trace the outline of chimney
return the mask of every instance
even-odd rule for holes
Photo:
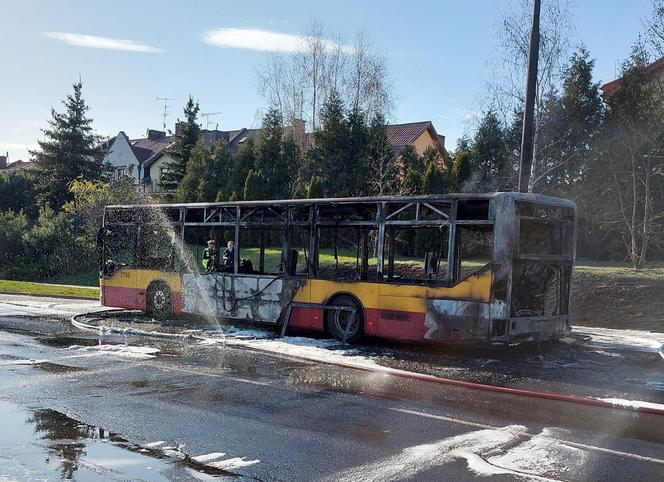
[[[5,156],[0,156],[0,170],[3,170],[7,168],[8,156],[9,158],[8,151]]]
[[[148,129],[147,132],[147,138],[150,140],[155,140],[166,137],[166,133],[163,131],[156,130],[152,129]]]
[[[293,118],[291,122],[290,132],[293,136],[293,138],[298,145],[302,148],[304,148],[305,134],[305,122],[303,119]]]

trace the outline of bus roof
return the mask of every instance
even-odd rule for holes
[[[386,196],[364,197],[330,198],[296,199],[278,200],[262,200],[227,202],[193,203],[176,203],[158,204],[162,208],[178,208],[182,207],[193,208],[222,207],[238,206],[295,205],[328,204],[357,204],[383,202],[401,202],[432,201],[439,202],[459,200],[484,200],[501,197],[509,197],[517,201],[522,201],[547,204],[575,208],[576,204],[570,200],[532,193],[508,192],[494,192],[490,193],[457,193],[405,196]],[[144,207],[145,203],[136,205],[110,205],[106,208],[120,208],[127,209]]]

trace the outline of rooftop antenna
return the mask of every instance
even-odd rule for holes
[[[222,114],[222,112],[212,112],[208,113],[202,113],[201,116],[205,118],[206,131],[207,129],[208,131],[211,123],[210,118],[210,117],[214,117],[214,116]],[[216,125],[218,128],[218,123]]]
[[[174,98],[157,97],[156,100],[159,101],[163,101],[164,103],[163,118],[163,130],[166,131],[166,120],[168,113],[168,109],[170,106],[167,102],[177,100]]]

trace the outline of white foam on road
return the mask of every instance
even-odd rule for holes
[[[248,459],[245,457],[236,457],[224,458],[228,455],[224,452],[211,452],[213,453],[203,454],[196,456],[190,456],[191,460],[199,464],[212,468],[223,470],[230,471],[254,465],[261,461],[257,459]],[[143,447],[160,451],[163,455],[172,459],[183,460],[187,458],[187,454],[184,451],[184,444],[177,447],[166,445],[166,441],[158,441],[149,443],[143,445]]]
[[[0,361],[0,366],[9,365],[34,365],[49,362],[49,360],[41,359],[15,359],[13,360],[6,360]]]
[[[377,482],[400,480],[413,477],[418,474],[457,460],[465,460],[470,471],[479,476],[509,475],[526,480],[546,481],[570,478],[569,468],[582,467],[590,453],[582,448],[565,445],[546,428],[536,435],[529,434],[525,426],[517,425],[510,425],[499,428],[490,428],[469,432],[441,440],[437,442],[409,447],[394,456],[376,462],[353,468],[331,476],[326,480],[345,481],[359,480]]]
[[[464,459],[469,462],[469,466],[475,473],[483,475],[509,474],[514,473],[508,468],[496,467],[487,463],[483,458],[483,454],[500,452],[504,448],[515,444],[526,430],[526,427],[519,425],[512,425],[501,428],[476,430],[448,438],[432,443],[408,447],[392,457],[358,467],[352,468],[332,476],[327,480],[344,481],[350,481],[361,480],[369,482],[383,482],[411,478],[419,473],[458,459]]]
[[[143,447],[148,448],[157,448],[165,444],[167,442],[163,441],[156,441],[154,442],[148,443],[143,445]]]
[[[107,355],[125,358],[140,359],[146,359],[155,358],[156,354],[160,352],[158,348],[146,346],[114,345],[107,344],[100,344],[102,345],[86,346],[73,345],[67,348],[71,351],[92,356],[102,356]]]
[[[260,460],[245,460],[245,457],[237,457],[229,459],[207,463],[208,466],[223,470],[227,470],[229,471],[248,466],[254,465],[260,462]]]
[[[577,326],[573,326],[573,333],[590,338],[585,344],[600,349],[615,350],[638,351],[662,354],[664,345],[664,333],[653,332],[642,330],[625,330],[593,327]]]
[[[33,316],[56,315],[65,316],[101,308],[99,302],[95,301],[90,301],[76,300],[70,301],[62,299],[52,298],[39,298],[15,295],[2,295],[2,301],[0,301],[0,316]]]
[[[334,339],[318,339],[303,337],[266,338],[254,339],[246,339],[242,336],[227,336],[223,338],[206,338],[201,340],[201,344],[225,344],[229,346],[252,348],[277,354],[302,358],[312,361],[324,363],[349,363],[368,368],[381,368],[378,364],[366,356],[361,355],[359,350],[352,348],[340,348],[340,342]]]
[[[226,452],[213,452],[213,453],[196,456],[192,457],[192,461],[193,460],[200,463],[205,463],[214,461],[226,456]]]
[[[637,410],[640,408],[649,408],[664,411],[664,404],[660,404],[651,402],[636,400],[631,400],[616,398],[600,398],[598,399],[607,402],[617,407],[622,407],[629,408]]]
[[[550,429],[545,428],[541,433],[511,448],[505,453],[495,456],[488,457],[486,461],[491,465],[508,468],[513,471],[528,473],[540,477],[569,478],[566,473],[570,467],[582,467],[585,463],[589,453],[581,448],[559,444],[559,440],[553,435]]]

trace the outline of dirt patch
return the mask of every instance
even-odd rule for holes
[[[598,267],[579,265],[576,270],[572,290],[572,324],[577,325],[623,329],[634,329],[664,332],[664,268],[657,268],[638,270],[620,267]]]

